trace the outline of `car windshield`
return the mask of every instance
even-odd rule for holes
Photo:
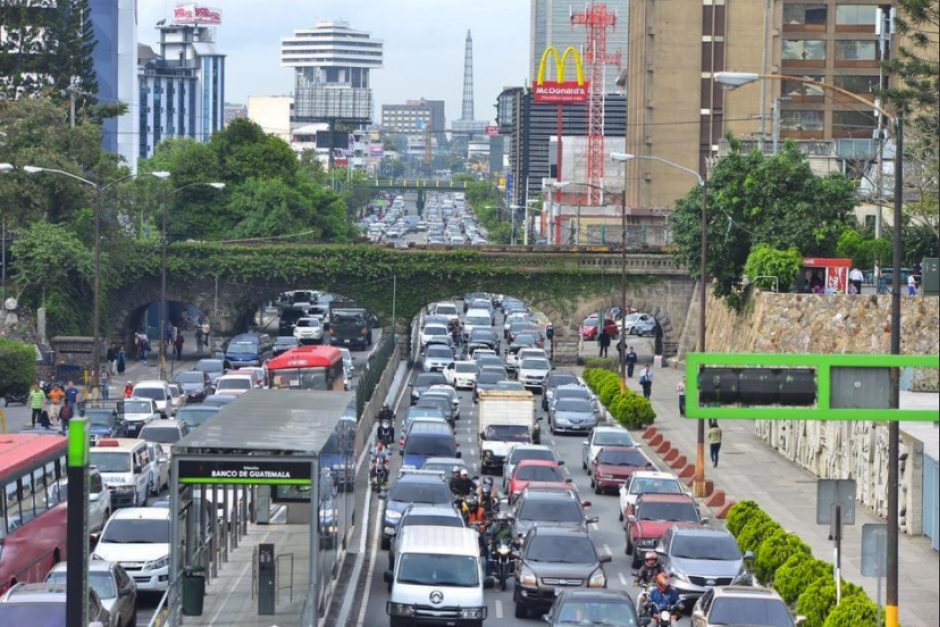
[[[222,379],[218,382],[217,391],[232,390],[250,390],[252,385],[250,378],[244,377],[237,377],[239,378],[226,379]]]
[[[474,330],[471,335],[470,340],[472,342],[492,342],[496,340],[496,335],[492,331],[486,330]],[[485,323],[488,325],[489,323]]]
[[[179,429],[173,427],[147,426],[141,432],[139,438],[148,442],[167,444],[173,444],[177,442],[182,438]]]
[[[640,520],[675,522],[698,522],[699,518],[696,506],[690,502],[645,502],[640,504],[637,515]]]
[[[435,315],[449,316],[456,315],[459,313],[458,312],[455,306],[451,305],[438,305],[435,309]]]
[[[673,479],[663,479],[642,478],[634,480],[631,489],[631,494],[639,495],[646,494],[682,494],[683,490],[679,483]]]
[[[231,343],[226,350],[226,352],[232,354],[253,354],[257,353],[257,345],[253,343]]]
[[[470,373],[474,374],[478,374],[480,370],[478,365],[471,363],[456,363],[455,369],[457,373],[465,374]]]
[[[537,345],[537,339],[534,335],[519,335],[515,338],[514,342],[518,347],[517,351],[526,348],[530,348]]]
[[[634,446],[635,444],[629,433],[625,431],[611,431],[607,432],[598,432],[594,438],[594,446]]]
[[[562,625],[615,627],[637,627],[638,621],[632,605],[621,600],[593,598],[585,601],[574,600],[567,602],[560,608],[555,624]]]
[[[296,339],[288,337],[280,337],[275,340],[275,345],[278,347],[296,347],[298,344]]]
[[[302,319],[297,322],[297,327],[308,328],[316,328],[321,326],[320,320],[315,318],[311,319]]]
[[[503,379],[504,375],[499,373],[486,372],[488,373],[483,373],[478,376],[477,384],[480,385],[488,384],[489,385],[494,385]]]
[[[190,372],[181,373],[177,378],[177,382],[181,385],[190,384],[203,384],[205,375],[201,372]]]
[[[515,442],[529,442],[530,439],[528,427],[522,426],[494,425],[487,428],[484,433],[484,439],[488,441]]]
[[[91,452],[91,464],[96,467],[102,473],[129,473],[132,471],[131,464],[131,455],[128,453],[108,452],[93,449]]]
[[[793,622],[784,603],[775,599],[723,598],[718,598],[713,604],[709,618],[709,624],[714,626],[731,625],[747,625],[751,627],[792,627]]]
[[[32,627],[63,627],[66,623],[66,604],[64,600],[60,602],[28,603],[6,603],[0,604],[0,624],[7,625],[28,625]]]
[[[200,360],[195,367],[196,370],[209,373],[222,372],[224,371],[224,363],[220,360]]]
[[[491,318],[487,317],[475,317],[469,317],[465,320],[467,325],[478,326],[490,326]]]
[[[556,406],[556,410],[559,412],[580,413],[588,413],[593,414],[593,405],[588,401],[581,399],[569,399],[571,398],[560,401]]]
[[[525,391],[525,387],[522,383],[511,381],[504,381],[497,385],[495,389],[498,391]]]
[[[564,476],[559,468],[548,466],[525,466],[517,468],[515,479],[522,481],[545,483],[561,483],[565,481]]]
[[[626,467],[645,467],[649,463],[645,456],[639,451],[602,450],[597,457],[598,462],[603,465]]]
[[[522,449],[520,450],[513,451],[510,457],[510,464],[515,465],[527,460],[540,461],[556,461],[555,455],[551,450],[545,449]]]
[[[85,413],[85,417],[88,418],[92,426],[111,426],[113,421],[113,412],[109,410],[90,410]]]
[[[442,483],[429,483],[399,482],[394,486],[389,497],[389,501],[405,503],[416,503],[436,505],[439,504],[449,504],[453,502],[453,498],[446,486]]]
[[[401,557],[401,562],[397,582],[401,584],[436,587],[477,588],[480,584],[479,563],[477,558],[467,556],[412,554],[406,554]]]
[[[429,387],[440,384],[443,385],[447,384],[446,379],[443,375],[434,373],[436,374],[423,374],[419,375],[415,382],[415,387]]]
[[[441,436],[439,437],[415,437],[409,438],[406,444],[404,454],[408,456],[437,457],[455,457],[457,452],[453,436]]]
[[[452,351],[448,347],[435,346],[431,346],[427,351],[427,357],[434,359],[448,359],[452,360],[454,356]]]
[[[683,536],[679,535],[673,541],[671,550],[672,558],[708,561],[738,561],[742,559],[741,552],[735,540],[731,536],[719,535],[710,537],[694,536]]]
[[[528,545],[525,557],[526,561],[557,564],[591,564],[597,562],[596,552],[592,540],[585,536],[577,536],[561,538],[549,536],[541,537],[536,536]]]
[[[521,508],[518,518],[522,520],[546,523],[582,524],[584,520],[580,509],[577,503],[571,500],[551,499],[553,500],[527,500]]]
[[[114,581],[110,573],[106,572],[89,572],[89,582],[91,586],[102,600],[109,600],[117,597]],[[50,574],[45,583],[56,584],[67,584],[67,575],[66,571],[58,571]]]
[[[408,416],[408,421],[410,422],[418,418],[423,418],[427,417],[444,419],[445,417],[440,410],[434,407],[417,407],[417,406],[410,409]]]
[[[439,516],[427,515],[410,515],[403,520],[402,527],[417,526],[450,527],[448,528],[463,528],[464,526],[462,518],[455,516],[451,516],[443,515]]]
[[[557,387],[565,385],[578,385],[579,382],[576,376],[563,374],[554,374],[549,383],[549,387],[557,388]]]
[[[544,359],[534,359],[531,358],[523,360],[521,368],[528,370],[550,370],[551,367],[548,361]]]
[[[176,418],[186,424],[191,429],[198,427],[202,425],[218,412],[218,407],[184,407],[177,412]]]
[[[568,387],[566,388],[557,388],[555,395],[555,400],[559,401],[563,399],[575,399],[590,400],[590,393],[586,388],[576,387]]]
[[[583,323],[583,327],[593,328],[598,326],[598,320],[595,318],[589,318],[591,319],[586,319]]]
[[[156,401],[166,401],[166,392],[162,387],[158,388],[142,388],[138,387],[134,389],[134,396],[139,398],[150,399]]]
[[[165,519],[151,519],[123,520],[119,519],[109,522],[101,539],[101,543],[114,544],[169,544],[170,528],[169,521]]]

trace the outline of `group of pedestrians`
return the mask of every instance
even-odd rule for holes
[[[29,395],[29,403],[31,411],[32,427],[38,426],[48,429],[60,429],[63,433],[67,432],[68,422],[76,415],[80,391],[71,380],[65,387],[56,384],[46,393],[38,383],[33,385]]]

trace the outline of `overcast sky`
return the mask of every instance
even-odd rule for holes
[[[528,77],[529,0],[209,0],[205,4],[223,9],[223,24],[217,29],[217,44],[227,56],[226,100],[246,103],[249,95],[288,95],[292,89],[292,69],[279,66],[280,40],[297,28],[311,26],[321,19],[344,19],[354,28],[365,30],[385,42],[385,69],[371,72],[378,120],[381,105],[422,98],[446,100],[448,121],[459,118],[461,109],[465,35],[471,29],[474,37],[476,119],[494,119],[496,98],[504,86],[522,85]],[[177,1],[139,0],[138,38],[142,43],[155,44],[158,38],[154,23],[170,15]]]

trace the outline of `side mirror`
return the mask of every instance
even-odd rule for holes
[[[589,525],[595,524],[593,525],[599,524],[601,518],[597,517],[586,518],[586,523]]]
[[[135,466],[133,471],[135,475],[136,474],[141,474],[143,471],[143,467],[141,466]]]
[[[90,534],[89,539],[91,544],[93,545],[97,545],[100,540],[100,534],[95,533],[97,534]]]
[[[806,616],[797,616],[795,620],[795,627],[804,627],[807,621],[808,620]]]
[[[394,572],[390,570],[386,570],[384,574],[384,581],[385,583],[390,585],[394,583]]]
[[[544,416],[538,416],[536,420],[538,421],[536,422],[540,422],[544,421]]]
[[[480,438],[480,440],[484,441],[486,440],[485,433],[483,432],[481,432],[479,436]]]
[[[589,441],[583,441],[582,444],[582,446],[587,447],[589,446]]]
[[[700,610],[695,610],[693,613],[693,620],[696,621],[705,621],[706,619],[704,611]]]
[[[560,460],[557,462],[559,467],[561,467],[565,466],[566,462],[564,460]]]
[[[491,576],[484,579],[484,586],[483,586],[485,590],[491,590],[495,589],[496,582],[494,577]]]
[[[378,499],[382,501],[387,501],[388,499],[388,494],[386,493],[382,493],[378,494]]]
[[[748,551],[744,556],[744,560],[747,561],[751,561],[755,560],[755,555],[752,551]]]
[[[709,524],[709,523],[711,519],[708,517],[703,517],[701,520],[702,524],[705,525]]]
[[[602,555],[599,560],[600,564],[609,564],[613,562],[613,560],[612,556],[608,555]]]
[[[636,524],[637,521],[635,516],[631,515],[628,515],[627,518],[627,522],[631,524]]]
[[[462,452],[458,451],[457,453],[456,451],[455,458],[458,459],[462,459]]]
[[[567,484],[573,484],[574,482],[574,480],[570,478],[569,478],[565,480],[566,485]]]

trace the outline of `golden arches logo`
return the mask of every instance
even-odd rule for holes
[[[568,47],[560,57],[557,48],[553,47],[548,47],[543,54],[539,70],[537,84],[544,85],[545,79],[546,64],[551,56],[555,57],[557,73],[556,83],[565,83],[566,71],[566,67],[569,56],[574,57],[577,76],[577,82],[580,87],[585,85],[583,66],[580,54],[574,47]]]

